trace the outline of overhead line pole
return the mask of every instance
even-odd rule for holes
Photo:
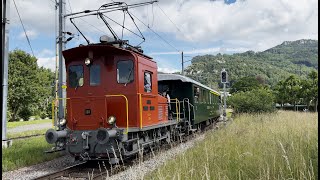
[[[10,0],[2,0],[2,78],[3,76],[2,83],[2,133],[2,147],[6,147],[11,144],[10,143],[11,141],[8,143],[6,135],[7,131],[7,105],[8,85],[8,62],[9,40],[9,29],[8,27],[9,23],[9,19],[10,11],[9,13],[10,7]]]
[[[62,53],[62,52],[65,48],[65,37],[64,33],[65,23],[65,16],[64,18],[65,12],[65,0],[59,0],[59,6],[58,4],[59,10],[58,17],[59,19],[58,46],[59,67],[59,75],[58,90],[59,102],[58,117],[58,121],[60,121],[60,119],[65,118],[64,115],[64,101],[65,93],[62,87],[64,85],[65,79],[65,70],[64,59]],[[54,123],[57,125],[57,122]]]

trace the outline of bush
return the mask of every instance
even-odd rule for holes
[[[271,112],[275,110],[274,99],[274,97],[271,91],[267,89],[261,88],[257,88],[259,89],[254,89],[250,91],[243,92],[239,92],[232,95],[228,100],[228,102],[233,108],[236,113],[256,113],[267,112]]]
[[[19,117],[23,119],[24,121],[28,121],[30,116],[32,116],[32,112],[29,110],[31,109],[25,108],[23,109],[19,112]]]

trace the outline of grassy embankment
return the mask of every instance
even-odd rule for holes
[[[14,140],[12,145],[10,148],[2,149],[2,172],[8,171],[35,164],[46,161],[51,160],[57,157],[62,156],[58,153],[51,153],[49,154],[43,152],[47,150],[48,150],[53,146],[49,144],[48,144],[45,139],[43,135],[39,137],[35,137],[26,139],[18,140]]]
[[[318,115],[315,113],[287,112],[281,111],[274,114],[251,115],[247,114],[235,117],[233,121],[228,126],[217,131],[208,133],[205,140],[198,143],[195,147],[180,155],[155,171],[148,175],[146,179],[318,179]]]
[[[44,136],[36,137],[25,139],[17,140],[13,140],[13,144],[12,147],[6,149],[2,149],[2,172],[8,171],[35,164],[53,159],[61,155],[59,153],[53,154],[45,154],[44,151],[48,150],[53,146],[46,142]],[[8,133],[6,138],[11,138],[31,135],[38,134],[44,134],[47,129],[40,129],[38,130],[30,130],[22,132],[14,133]],[[33,124],[38,124],[51,122],[51,120],[33,120],[35,121],[12,122],[8,122],[7,127],[9,129],[21,126]]]

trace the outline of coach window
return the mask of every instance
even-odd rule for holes
[[[69,77],[69,85],[71,88],[75,88],[83,86],[83,66],[81,65],[73,65],[69,67],[68,75]]]
[[[194,99],[195,103],[199,103],[200,89],[199,87],[194,87]]]
[[[150,72],[145,72],[144,75],[144,91],[148,93],[151,92],[152,88],[152,76]]]
[[[204,103],[205,105],[206,101],[207,95],[205,91],[205,90],[202,89],[202,95],[203,93],[202,99],[202,103]]]
[[[100,65],[94,65],[90,66],[90,86],[96,86],[100,85]]]
[[[118,61],[117,66],[117,82],[120,84],[124,84],[126,85],[128,83],[133,82],[134,78],[134,70],[133,61],[129,60],[121,60],[123,61]]]

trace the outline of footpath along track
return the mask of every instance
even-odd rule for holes
[[[97,180],[106,179],[106,178],[116,174],[125,170],[129,167],[136,165],[155,156],[159,153],[176,146],[186,141],[193,139],[198,135],[200,135],[204,133],[208,130],[216,128],[218,123],[214,123],[207,127],[202,131],[197,131],[196,133],[186,136],[182,139],[180,141],[176,141],[169,144],[165,144],[158,149],[159,150],[155,150],[151,147],[149,153],[145,152],[140,153],[134,158],[120,165],[120,164],[115,165],[111,166],[107,161],[96,161],[82,162],[78,164],[68,167],[56,172],[41,176],[42,177],[35,178],[35,180],[48,180],[46,179],[55,180],[75,179],[88,180]]]

